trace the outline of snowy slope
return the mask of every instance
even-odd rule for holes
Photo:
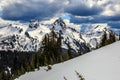
[[[52,70],[48,71],[43,70],[47,68],[44,67],[40,68],[40,70],[33,72],[25,73],[27,74],[23,75],[17,79],[14,80],[64,80],[64,76],[65,78],[66,76],[67,80],[78,80],[78,76],[76,75],[75,71],[79,72],[85,79],[86,80],[120,80],[120,49],[119,50],[120,46],[120,42],[116,42],[112,44],[107,46],[91,52],[76,58],[70,60],[59,64],[56,64],[52,66]]]

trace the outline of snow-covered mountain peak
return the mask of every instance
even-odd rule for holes
[[[105,35],[106,37],[106,39],[110,39],[111,35],[116,35],[113,33],[114,32],[110,30],[107,24],[94,24],[92,25],[91,25],[89,29],[87,29],[83,35],[83,37],[88,44],[89,42],[89,45],[93,48],[95,48],[103,42],[101,41],[104,37]]]
[[[32,20],[29,22],[29,26],[28,31],[34,30],[34,29],[38,28],[40,24],[39,25],[39,20],[34,20],[36,19]]]
[[[61,30],[65,30],[66,29],[66,25],[64,21],[60,18],[56,20],[52,25],[52,26],[54,30],[59,30],[57,31]]]
[[[92,24],[91,26],[86,29],[85,33],[92,33],[104,31],[108,30],[108,28],[109,28],[107,24],[106,25],[104,24]]]
[[[58,39],[60,34],[62,38],[62,43],[61,47],[65,49],[67,49],[71,48],[72,51],[77,52],[78,52],[79,48],[81,47],[84,52],[87,46],[88,48],[87,44],[89,44],[91,48],[92,47],[96,48],[97,44],[100,44],[104,34],[107,33],[105,34],[109,35],[110,31],[107,26],[108,25],[93,25],[92,28],[87,30],[85,34],[80,34],[80,25],[78,25],[71,23],[67,21],[67,22],[60,18],[55,20],[54,21],[54,22],[49,24],[49,23],[46,22],[46,24],[38,21],[39,20],[31,20],[29,24],[16,23],[6,24],[6,26],[0,28],[0,50],[10,50],[27,51],[37,51],[39,50],[41,46],[41,42],[42,42],[46,34],[48,34],[52,32],[53,31],[55,32],[55,36],[56,34]]]

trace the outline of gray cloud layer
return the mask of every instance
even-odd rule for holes
[[[38,1],[33,0],[29,0],[29,1],[26,0],[21,3],[17,3],[17,2],[4,7],[3,8],[3,12],[2,10],[3,14],[2,17],[3,19],[14,20],[23,20],[27,21],[31,19],[37,18],[41,19],[41,20],[45,18],[54,16],[56,14],[61,10],[64,5],[63,0],[51,2],[48,1],[50,0],[36,0]]]
[[[103,7],[100,6],[92,3],[90,3],[86,0],[70,0],[70,4],[69,5],[65,7],[65,12],[69,13],[73,15],[82,16],[88,16],[100,14],[103,10]],[[91,5],[93,6],[90,6]]]
[[[1,17],[4,19],[10,20],[14,20],[29,21],[30,19],[39,18],[41,20],[52,17],[58,14],[63,13],[68,13],[71,18],[71,21],[77,23],[87,23],[89,22],[94,23],[103,22],[116,21],[120,21],[120,15],[117,13],[115,13],[116,11],[115,7],[110,9],[114,12],[114,15],[110,15],[109,14],[109,9],[107,12],[107,7],[110,5],[114,5],[119,4],[118,0],[109,0],[111,1],[105,0],[101,2],[99,0],[91,0],[93,2],[90,2],[90,0],[22,0],[20,3],[14,1],[13,3],[2,7],[2,11],[3,15]],[[102,5],[100,5],[97,3],[99,1],[100,2],[98,3],[102,3]],[[104,12],[105,15],[102,15],[100,14]],[[81,17],[75,17],[77,16],[83,16]],[[92,19],[89,18],[92,17]],[[106,15],[107,13],[108,15]],[[94,2],[95,1],[95,4]],[[110,13],[111,14],[112,12]],[[85,17],[87,18],[84,18]]]

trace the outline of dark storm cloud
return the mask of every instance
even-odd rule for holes
[[[109,22],[108,25],[112,27],[110,28],[115,28],[120,29],[120,21],[116,22]]]
[[[100,16],[94,16],[95,21],[100,22],[106,22],[107,23],[113,21],[120,21],[120,15],[107,16],[102,16],[98,15]]]
[[[115,15],[113,16],[103,16],[103,20],[104,19],[108,21],[120,21],[120,15]]]
[[[22,0],[21,2],[23,3],[13,2],[13,3],[3,7],[2,16],[3,19],[12,20],[22,20],[27,21],[31,19],[38,18],[41,20],[43,20],[43,19],[51,17],[59,13],[59,14],[61,13],[63,13],[59,11],[63,11],[65,13],[71,14],[73,15],[84,16],[97,15],[102,12],[103,8],[99,7],[100,6],[95,5],[91,7],[90,7],[81,1],[77,0],[72,1],[74,0],[28,0],[30,1],[26,0]],[[68,5],[64,5],[66,4],[67,1],[68,3]],[[51,1],[53,2],[50,2]]]
[[[111,21],[120,21],[120,15],[116,15],[116,14],[113,16],[101,15],[101,13],[105,11],[106,6],[110,4],[110,5],[114,4],[113,5],[117,4],[115,2],[111,0],[112,1],[105,2],[105,4],[101,5],[90,3],[89,0],[19,0],[17,1],[21,1],[19,2],[16,1],[18,0],[14,1],[11,5],[11,2],[10,4],[3,7],[2,8],[2,16],[0,16],[4,19],[11,20],[30,21],[29,20],[37,18],[37,19],[42,20],[47,19],[45,18],[50,18],[58,14],[65,13],[69,14],[69,15],[71,18],[71,22],[76,23],[107,23]],[[82,16],[80,17],[75,17],[77,16]],[[92,4],[92,6],[89,5]],[[94,0],[90,0],[92,1]],[[113,9],[114,11],[114,8]]]
[[[76,5],[67,7],[65,8],[65,12],[69,13],[73,15],[82,16],[88,16],[100,14],[103,10],[103,8],[98,6],[96,6],[88,7],[88,6],[84,4],[79,4],[81,5]]]
[[[73,16],[75,15],[70,15],[71,17],[71,22],[75,23],[79,23],[77,24],[82,23],[107,23],[111,22],[120,21],[120,15],[109,16],[97,15],[93,16],[89,17],[91,16],[86,16],[85,18],[83,17],[79,17],[81,18],[77,17]],[[117,24],[117,23],[116,22],[116,24]]]
[[[63,6],[64,6],[62,0],[60,1],[49,2],[49,0],[38,0],[36,1],[32,0],[26,1],[26,0],[21,3],[17,3],[17,2],[4,7],[3,8],[3,12],[2,10],[3,14],[2,17],[3,19],[12,20],[22,20],[27,21],[31,19],[38,18],[41,20],[45,18],[51,17],[53,16],[60,11]]]

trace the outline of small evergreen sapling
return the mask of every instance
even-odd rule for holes
[[[80,80],[85,80],[85,78],[83,78],[83,76],[76,71],[75,72],[76,74]]]

